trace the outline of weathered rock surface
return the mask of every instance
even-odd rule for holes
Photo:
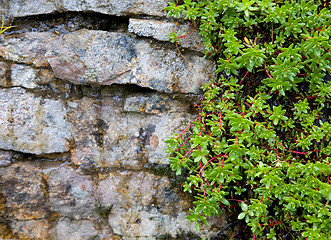
[[[54,33],[48,32],[28,32],[22,37],[16,37],[8,38],[0,42],[0,55],[7,60],[13,61],[17,63],[22,63],[30,65],[34,65],[36,67],[42,67],[49,66],[47,59],[46,60],[45,55],[50,48],[52,43],[60,37]]]
[[[34,88],[38,86],[35,81],[36,77],[36,70],[31,67],[20,64],[14,64],[11,68],[11,75],[12,85],[15,86],[21,86],[25,88]]]
[[[125,209],[114,209],[110,215],[109,221],[115,233],[123,236],[123,239],[137,239],[134,237],[139,236],[138,240],[139,239],[156,239],[157,236],[162,235],[169,235],[176,239],[177,235],[182,233],[195,232],[194,226],[188,222],[188,221],[185,217],[186,213],[181,212],[177,213],[176,217],[160,213],[155,207],[150,209],[142,207],[132,207],[126,211],[122,211]],[[129,219],[129,221],[123,221],[123,219]]]
[[[130,208],[134,206],[140,206],[158,208],[161,213],[171,214],[176,215],[177,211],[185,210],[189,209],[187,203],[179,198],[175,191],[170,189],[170,183],[167,177],[160,177],[150,173],[129,171],[117,171],[102,177],[107,177],[99,182],[98,191],[101,203],[106,206],[112,206],[113,209],[118,208]],[[174,205],[173,203],[177,203],[179,205]],[[125,191],[127,194],[123,194]]]
[[[46,218],[47,212],[46,198],[43,189],[46,186],[43,186],[43,177],[41,172],[37,169],[33,167],[22,164],[14,164],[6,168],[0,168],[1,177],[1,181],[2,191],[3,195],[6,200],[6,207],[9,212],[8,214],[12,219],[15,218],[18,220],[26,220],[40,218]]]
[[[5,86],[5,87],[9,85],[8,83],[9,79],[9,64],[4,62],[0,62],[0,86]]]
[[[139,36],[147,37],[151,37],[157,40],[162,41],[170,41],[169,37],[172,33],[176,32],[181,38],[177,40],[179,44],[182,47],[202,52],[204,51],[204,45],[201,40],[201,38],[198,34],[196,29],[189,25],[188,24],[184,25],[173,22],[168,22],[155,20],[139,19],[130,18],[129,23],[128,30]]]
[[[100,201],[103,205],[111,207],[108,221],[115,234],[121,235],[125,239],[135,239],[138,235],[140,239],[153,239],[160,235],[170,235],[174,238],[181,233],[196,232],[194,225],[190,224],[185,217],[187,211],[190,206],[187,202],[179,197],[175,190],[171,189],[169,180],[165,177],[160,177],[146,172],[118,171],[106,175],[104,180],[99,181],[98,190]],[[207,231],[205,227],[201,232]]]
[[[98,233],[95,228],[93,222],[86,220],[71,221],[67,219],[63,219],[58,221],[55,228],[52,231],[51,235],[52,239],[65,240],[87,240],[94,239],[98,234]]]
[[[36,154],[60,152],[64,152],[69,150],[69,142],[71,137],[66,120],[65,112],[65,108],[62,102],[58,100],[48,99],[43,99],[21,88],[11,88],[9,89],[0,89],[0,148],[8,150],[12,150]]]
[[[12,160],[12,153],[8,151],[1,151],[0,149],[0,167],[10,166],[9,165],[11,164]]]
[[[48,221],[44,219],[39,219],[37,220],[13,221],[10,225],[10,226],[14,234],[20,239],[30,239],[37,240],[42,239],[44,240],[49,239],[49,233],[48,231],[50,227],[50,225]]]
[[[141,93],[123,92],[123,88],[114,86],[110,86],[102,90],[98,98],[93,98],[85,97],[79,100],[72,101],[68,102],[68,120],[70,123],[70,128],[77,147],[72,152],[72,161],[78,165],[106,167],[116,167],[120,166],[131,169],[141,169],[147,163],[168,164],[165,141],[169,135],[191,119],[192,115],[188,112],[189,108],[189,104],[183,104],[163,94],[153,93]]]
[[[185,54],[186,61],[174,50],[168,50],[159,45],[136,39],[127,34],[98,31],[83,30],[68,34],[62,40],[58,39],[59,43],[54,44],[52,49],[46,55],[51,66],[55,74],[58,78],[65,79],[75,84],[91,84],[110,85],[115,83],[126,84],[135,84],[157,90],[163,92],[174,92],[179,91],[185,93],[198,93],[202,84],[212,77],[214,72],[214,66],[212,62],[195,55]]]
[[[87,219],[95,217],[96,214],[95,207],[96,202],[94,196],[92,186],[92,181],[90,176],[86,176],[77,174],[73,169],[67,166],[63,165],[63,166],[49,173],[48,183],[49,193],[49,198],[51,209],[52,211],[57,212],[60,216],[67,217],[74,219]]]
[[[43,175],[37,168],[20,163],[14,164],[6,168],[0,168],[0,189],[2,189],[2,193],[5,200],[6,211],[4,214],[9,224],[8,224],[13,233],[17,235],[21,239],[48,239],[48,230],[50,226],[46,218],[47,218],[49,207],[47,203],[47,199],[45,194],[46,188],[44,181]]]
[[[214,76],[215,65],[211,61],[190,53],[183,53],[185,59],[178,53],[176,49],[168,49],[159,44],[136,39],[128,34],[122,33],[87,30],[81,30],[64,35],[61,37],[55,34],[47,33],[27,33],[23,38],[8,38],[0,44],[0,55],[6,59],[21,63],[32,64],[37,67],[46,66],[50,64],[56,77],[69,81],[75,84],[89,84],[100,85],[123,84],[134,84],[163,92],[199,93],[202,83],[207,81]],[[35,87],[29,80],[30,84],[23,87]],[[33,78],[33,74],[31,69],[28,77]],[[15,81],[21,83],[23,79],[19,80],[16,77]],[[17,75],[17,70],[12,72]]]
[[[11,82],[6,84],[9,86],[14,86],[21,87],[29,89],[40,88],[41,85],[44,85],[50,83],[54,78],[55,77],[52,71],[48,69],[35,69],[29,66],[27,66],[23,64],[12,64],[11,67]]]
[[[119,16],[128,15],[140,15],[163,16],[167,15],[164,9],[168,4],[169,0],[126,0],[122,1],[110,0],[106,1],[98,0],[87,0],[83,1],[75,0],[54,0],[56,1],[48,0],[10,0],[9,9],[9,15],[16,17],[20,17],[41,14],[53,13],[59,11],[90,11]]]

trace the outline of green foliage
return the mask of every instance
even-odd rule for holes
[[[175,134],[167,140],[170,163],[173,170],[179,175],[186,168],[190,174],[183,186],[185,191],[192,192],[196,197],[195,206],[188,219],[199,227],[200,222],[206,223],[206,217],[221,214],[223,210],[236,209],[237,218],[249,227],[252,239],[331,239],[331,187],[330,182],[331,166],[331,129],[330,118],[331,76],[330,59],[331,13],[328,1],[308,0],[287,1],[283,0],[244,0],[240,1],[226,0],[184,0],[181,4],[172,3],[166,8],[171,16],[189,20],[198,27],[205,45],[205,54],[215,58],[218,64],[217,72],[219,77],[204,85],[204,97],[195,120],[179,134]],[[173,34],[173,40],[179,37]]]

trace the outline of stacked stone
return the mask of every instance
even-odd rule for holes
[[[47,31],[12,31],[0,37],[0,234],[0,238],[37,239],[147,239],[179,239],[185,236],[214,236],[225,224],[223,218],[213,220],[211,227],[202,226],[202,232],[197,232],[194,225],[184,219],[191,205],[191,199],[172,186],[173,178],[158,168],[169,169],[165,141],[173,132],[178,132],[194,117],[190,109],[192,104],[184,95],[199,96],[201,84],[214,77],[215,63],[202,57],[203,46],[195,30],[187,24],[177,24],[167,19],[165,9],[169,0],[100,1],[46,0],[0,0],[1,7],[7,16],[14,19],[34,18],[46,14],[54,15],[66,12],[91,12],[126,18],[129,23],[125,31],[75,30],[63,34],[51,29]],[[168,37],[175,28],[184,33],[191,33],[176,46],[169,43]]]

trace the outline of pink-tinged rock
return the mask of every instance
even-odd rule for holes
[[[78,32],[69,33],[52,45],[53,47],[47,52],[46,56],[54,72],[56,77],[67,80],[75,84],[111,85],[114,84],[134,84],[164,92],[168,92],[199,93],[202,83],[211,79],[214,75],[215,66],[212,61],[208,60],[196,55],[188,54],[184,54],[185,59],[178,53],[176,49],[168,49],[157,43],[150,43],[149,41],[139,40],[127,34],[121,33],[86,30],[76,31]]]
[[[76,173],[76,171],[68,166],[64,165],[59,168],[49,172],[48,184],[49,188],[49,199],[51,207],[51,210],[57,212],[61,216],[76,219],[88,219],[95,218],[97,214],[95,210],[96,206],[96,202],[92,187],[92,180],[90,176],[87,176]]]
[[[9,73],[10,67],[8,63],[4,62],[0,62],[0,86],[4,86],[6,87],[10,85],[9,80],[9,75],[10,75]]]
[[[50,45],[54,43],[59,36],[53,33],[49,32],[29,32],[19,37],[17,36],[5,38],[4,40],[0,42],[0,55],[5,59],[19,63],[23,63],[36,66],[37,67],[45,67],[49,65],[45,56],[46,52],[52,47]]]

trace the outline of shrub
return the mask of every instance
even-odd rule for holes
[[[308,0],[289,1],[285,0],[244,0],[240,1],[226,0],[185,0],[179,3],[171,2],[167,8],[169,16],[188,20],[197,27],[205,45],[205,54],[216,59],[218,77],[203,86],[204,98],[198,107],[199,111],[194,120],[182,132],[167,139],[169,156],[171,167],[178,175],[186,168],[190,173],[183,185],[185,191],[195,194],[194,208],[187,218],[199,228],[200,222],[207,224],[206,217],[212,215],[219,215],[225,210],[234,209],[242,224],[247,225],[253,239],[331,239],[331,213],[330,204],[331,198],[330,175],[331,148],[330,139],[331,135],[330,112],[331,83],[330,78],[331,13],[328,1]],[[179,34],[173,34],[173,40],[180,40]]]

